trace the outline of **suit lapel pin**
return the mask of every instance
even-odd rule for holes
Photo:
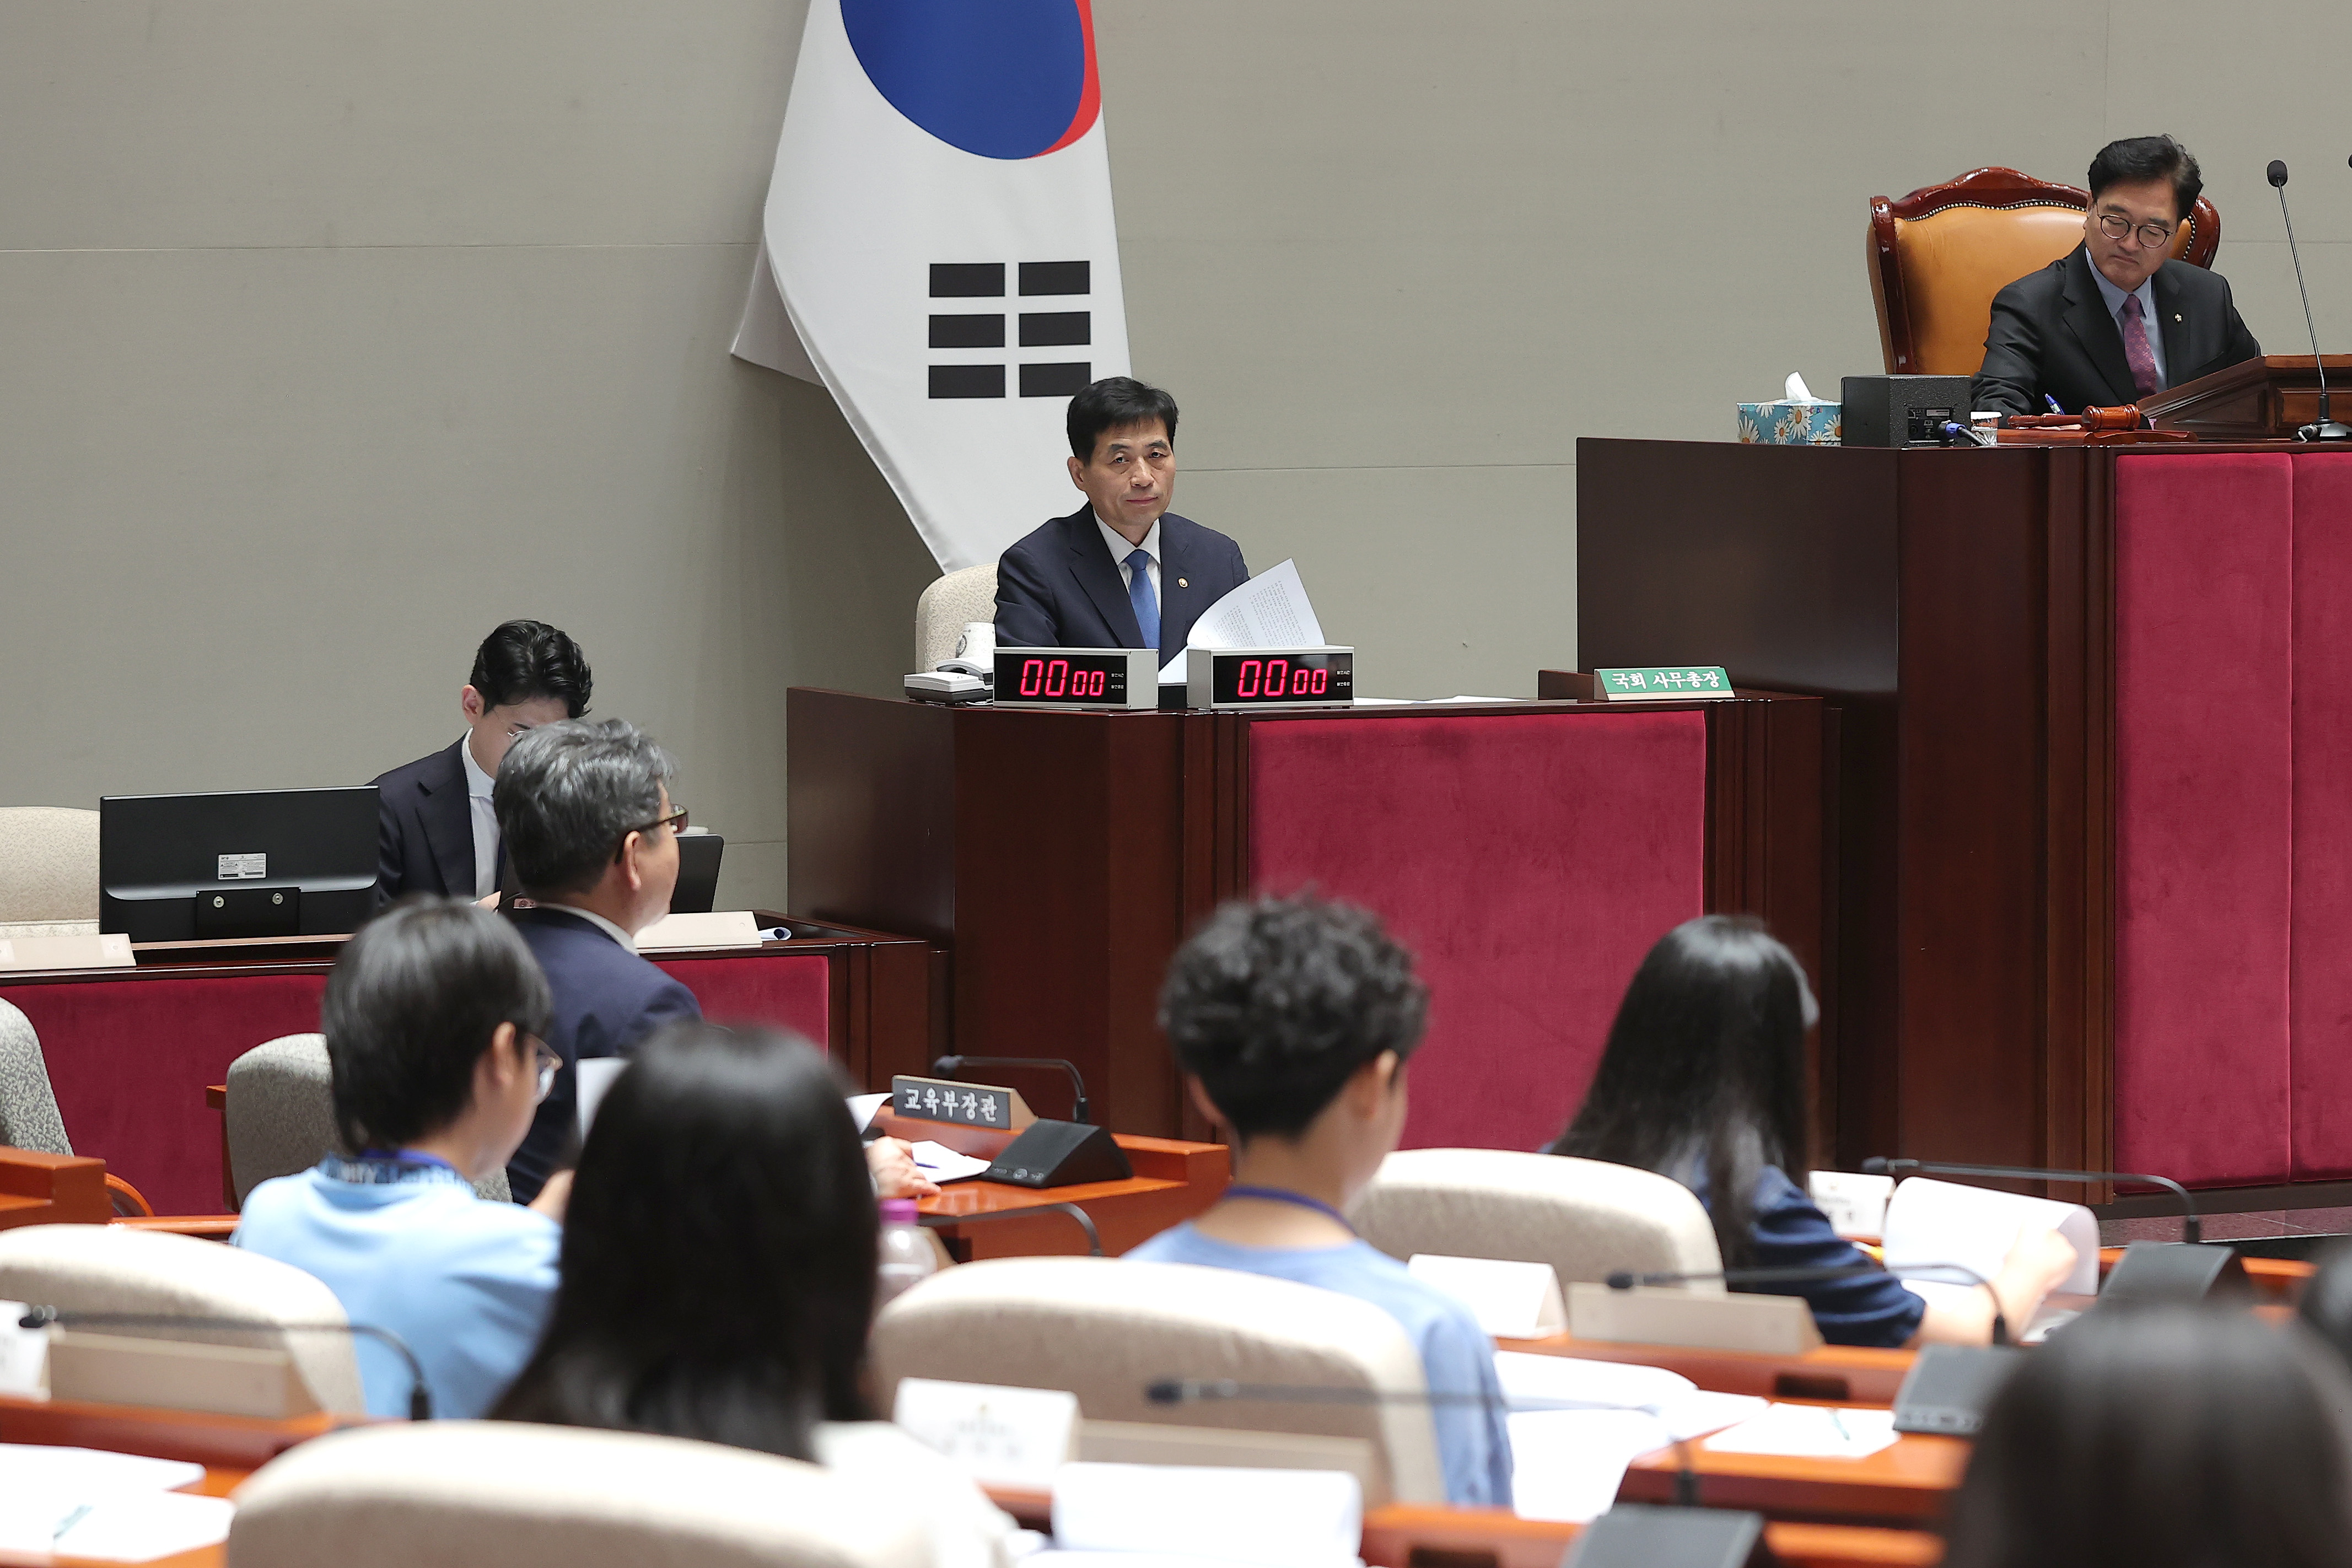
[[[1190,585],[1185,578],[1179,577],[1177,586],[1180,588],[1186,588]]]
[[[2182,319],[2181,314],[2176,313],[2173,319],[2176,323],[2179,323]]]

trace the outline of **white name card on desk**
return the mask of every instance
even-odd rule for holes
[[[1079,1410],[1076,1396],[1068,1392],[912,1378],[901,1379],[894,1400],[893,1421],[982,1484],[1045,1490],[1055,1487],[1056,1473],[1076,1456]]]
[[[1895,1186],[1894,1177],[1829,1170],[1814,1170],[1809,1176],[1809,1196],[1831,1223],[1835,1233],[1842,1238],[1878,1239],[1885,1235],[1885,1210]]]
[[[1407,1261],[1412,1276],[1470,1306],[1485,1333],[1497,1337],[1538,1338],[1566,1331],[1569,1322],[1557,1273],[1549,1264],[1417,1253]]]
[[[636,946],[640,953],[670,952],[756,946],[763,940],[751,911],[669,914],[636,934]]]
[[[79,934],[0,936],[0,970],[42,970],[132,967],[135,961],[128,935],[121,933],[82,933]]]
[[[1568,1296],[1571,1331],[1577,1338],[1731,1350],[1765,1354],[1799,1355],[1822,1343],[1808,1302],[1801,1297],[1753,1293],[1711,1293],[1670,1287],[1643,1287],[1619,1291],[1603,1283],[1579,1281],[1570,1285]]]
[[[1362,1493],[1353,1474],[1328,1471],[1076,1463],[1065,1467],[1054,1481],[1053,1531],[1055,1548],[1067,1552],[1150,1552],[1165,1558],[1277,1568],[1354,1568],[1362,1531]]]
[[[1990,1281],[1996,1276],[2021,1231],[2054,1229],[2074,1248],[2074,1270],[2055,1288],[2058,1292],[2090,1295],[2098,1290],[2098,1232],[2095,1218],[2083,1206],[1922,1177],[1911,1177],[1898,1184],[1885,1211],[1884,1253],[1889,1268],[1954,1263]],[[1935,1276],[1955,1283],[1973,1283],[1957,1272]]]

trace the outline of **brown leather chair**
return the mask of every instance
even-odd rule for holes
[[[2043,182],[2011,169],[1988,166],[1897,199],[1872,198],[1867,261],[1887,374],[1973,375],[1981,365],[1992,299],[2001,287],[2069,254],[2081,241],[2089,193],[2077,187]],[[2202,195],[2173,237],[2172,256],[2200,267],[2210,267],[2221,239],[2218,211]]]

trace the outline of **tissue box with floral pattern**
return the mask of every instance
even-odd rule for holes
[[[1776,401],[1768,402],[1738,402],[1738,440],[1743,444],[1840,445],[1842,404],[1835,402]]]

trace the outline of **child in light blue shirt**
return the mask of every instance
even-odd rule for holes
[[[259,1184],[246,1201],[233,1243],[310,1272],[333,1290],[350,1321],[394,1333],[421,1362],[436,1416],[470,1419],[484,1415],[530,1356],[554,1296],[568,1173],[554,1177],[530,1208],[478,1198],[471,1184],[502,1168],[529,1129],[561,1061],[540,1040],[551,1009],[548,987],[527,946],[501,916],[462,901],[416,898],[397,903],[353,936],[329,978],[322,1011],[338,1126],[352,1155],[331,1154],[311,1171]],[[354,1341],[370,1414],[393,1417],[409,1413],[413,1376],[399,1353],[367,1335]]]
[[[1289,1280],[1364,1299],[1394,1317],[1420,1353],[1430,1392],[1468,1397],[1431,1406],[1449,1502],[1465,1506],[1510,1507],[1512,1456],[1491,1341],[1465,1304],[1412,1277],[1403,1266],[1356,1237],[1343,1212],[1398,1144],[1405,1115],[1404,1062],[1423,1037],[1427,997],[1406,953],[1389,938],[1370,914],[1306,898],[1228,904],[1174,957],[1163,994],[1160,1019],[1198,1107],[1229,1134],[1234,1178],[1215,1207],[1129,1252],[1134,1260],[1223,1267]]]

